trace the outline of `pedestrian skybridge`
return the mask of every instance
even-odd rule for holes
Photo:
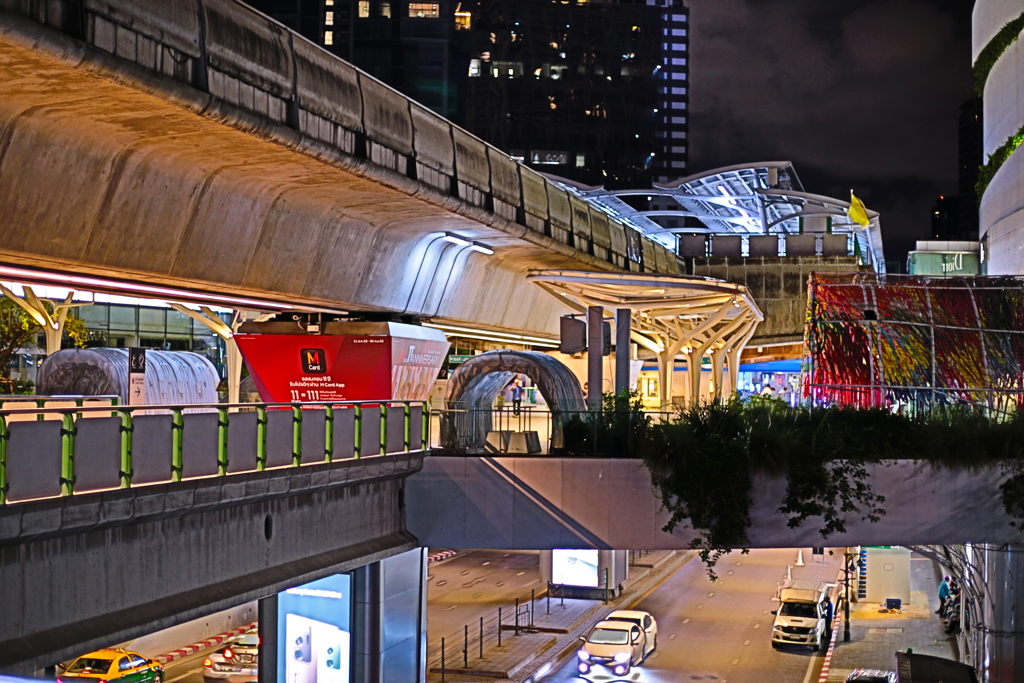
[[[569,457],[432,456],[425,459],[424,468],[407,481],[409,531],[430,547],[513,549],[584,548],[615,549],[686,549],[694,538],[693,530],[682,524],[671,534],[662,530],[670,517],[653,491],[650,474],[641,460],[631,458]],[[751,490],[749,541],[752,547],[782,547],[908,545],[938,545],[972,543],[1022,543],[1024,533],[1012,527],[998,492],[1007,475],[998,466],[975,471],[939,469],[926,462],[907,460],[869,466],[871,489],[885,497],[885,515],[875,524],[849,514],[847,532],[823,539],[813,518],[798,528],[789,528],[786,516],[778,511],[787,487],[786,477],[755,476]]]

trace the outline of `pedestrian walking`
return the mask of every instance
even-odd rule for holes
[[[939,584],[938,595],[940,602],[940,606],[936,613],[941,615],[944,611],[947,602],[951,596],[950,586],[951,576],[944,576],[943,581]]]
[[[826,598],[826,625],[825,638],[826,642],[831,642],[834,616],[834,606],[832,601],[830,598]]]
[[[519,416],[520,414],[521,407],[524,390],[518,377],[516,377],[511,385],[510,390],[513,407],[513,416]]]

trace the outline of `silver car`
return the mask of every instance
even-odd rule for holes
[[[203,676],[205,681],[227,681],[231,683],[245,683],[256,682],[258,677],[258,655],[259,637],[255,630],[231,639],[223,646],[208,656],[204,661]]]

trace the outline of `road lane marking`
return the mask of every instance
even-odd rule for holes
[[[199,672],[203,670],[201,666],[200,668],[194,669],[176,677],[166,680],[165,683],[174,683],[177,681]]]
[[[682,623],[685,624],[689,623],[690,622],[690,618],[685,618]]]
[[[487,566],[491,564],[491,562],[490,561],[486,561],[482,563],[482,566]]]
[[[759,623],[755,623],[753,626],[754,629],[759,629],[760,625]]]
[[[668,638],[669,640],[673,640],[675,639],[677,634],[673,633],[671,634],[669,634]]]
[[[451,611],[455,609],[456,609],[457,606],[455,605],[451,605],[445,609],[447,610],[445,611]]]
[[[505,585],[505,583],[504,581],[500,581],[495,583],[496,587],[501,587]]]
[[[703,609],[704,604],[698,604],[696,607],[696,609],[700,610]]]
[[[731,575],[734,574],[734,570],[729,570],[727,573],[727,575]]]
[[[472,595],[472,599],[476,599],[482,596],[482,592],[477,592]]]
[[[770,611],[766,609],[762,611],[763,616],[764,615],[767,615],[769,612]]]
[[[738,561],[737,563],[736,561],[736,566],[741,566],[742,564],[742,563]]]
[[[463,570],[463,571],[459,573],[462,575],[468,575],[470,572],[470,570]]]
[[[504,558],[506,558],[510,556],[512,554],[508,553],[506,553],[501,556]]]
[[[739,664],[739,659],[737,658],[733,660],[732,660],[731,664],[734,665],[734,666]]]
[[[716,592],[712,591],[708,593],[708,597],[714,597],[715,593]]]
[[[692,555],[683,561],[675,571],[667,572],[665,576],[647,591],[632,602],[626,609],[634,609],[644,600],[663,585],[667,581],[674,576],[697,555]]]
[[[443,586],[447,584],[447,580],[439,580],[436,585],[439,586]]]
[[[526,572],[524,571],[522,571],[517,573],[517,576],[521,576],[525,574]]]
[[[743,645],[745,646],[749,646],[751,641],[748,639],[749,640],[744,640]]]

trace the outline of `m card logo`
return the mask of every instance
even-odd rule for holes
[[[302,370],[304,374],[323,374],[327,373],[326,356],[324,349],[302,349],[300,352],[301,358]]]

